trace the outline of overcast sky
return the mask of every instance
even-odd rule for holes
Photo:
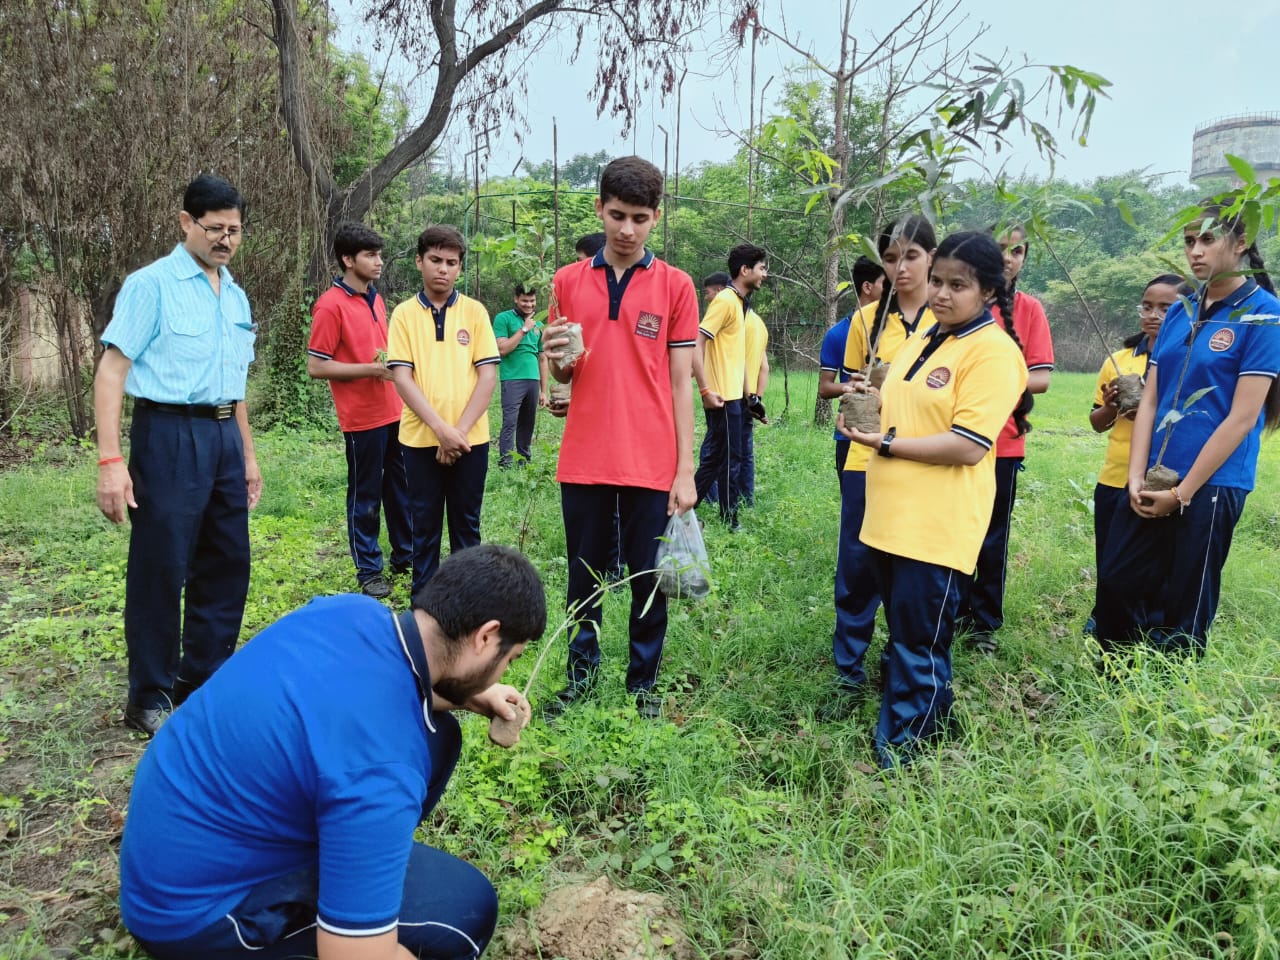
[[[1003,53],[1040,64],[1069,64],[1101,74],[1111,81],[1110,97],[1099,105],[1086,148],[1075,145],[1067,128],[1058,132],[1063,154],[1057,161],[1056,175],[1077,181],[1138,168],[1168,175],[1170,182],[1186,182],[1194,127],[1215,118],[1246,112],[1280,111],[1280,87],[1274,50],[1280,49],[1280,3],[1247,1],[1216,9],[1199,0],[1075,0],[1052,7],[1032,0],[961,0],[955,35],[965,37],[986,28],[974,48],[995,58]],[[487,168],[489,175],[507,175],[525,158],[535,163],[552,157],[552,116],[558,123],[560,159],[604,149],[614,154],[636,152],[662,164],[664,125],[669,132],[674,163],[675,103],[646,105],[633,137],[621,138],[618,121],[596,120],[588,92],[593,83],[595,58],[586,50],[575,67],[556,62],[568,52],[552,44],[536,57],[524,111],[524,143],[507,136],[494,138]],[[728,159],[736,145],[724,131],[747,128],[749,76],[745,51],[739,60],[722,55],[711,69],[691,70],[683,88],[680,166]],[[827,64],[837,61],[841,0],[760,0],[761,18]],[[863,0],[854,11],[855,34],[862,44],[881,37],[910,6],[881,0]],[[774,40],[760,46],[756,59],[759,86],[773,76],[770,100],[802,58]],[[342,25],[339,43],[350,49],[361,32],[351,0],[336,0],[333,10]],[[450,129],[444,154],[460,169],[462,152],[471,145],[469,129],[460,121]],[[1009,172],[1048,173],[1032,148],[1023,145],[1006,161]],[[698,45],[719,46],[734,5],[727,0]],[[406,69],[392,59],[391,71],[403,81]],[[367,51],[378,69],[387,57]]]

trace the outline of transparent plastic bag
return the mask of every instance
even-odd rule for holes
[[[701,528],[694,511],[690,509],[683,515],[676,513],[671,516],[657,550],[656,565],[659,589],[669,598],[684,598],[701,599],[710,593],[709,563]]]

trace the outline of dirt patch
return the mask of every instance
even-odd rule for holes
[[[568,960],[693,960],[696,954],[674,910],[659,895],[615,888],[606,876],[590,882],[580,882],[562,887],[551,893],[530,919],[519,923],[507,937],[503,956],[510,960],[542,960],[553,957]]]

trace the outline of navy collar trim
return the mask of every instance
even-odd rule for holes
[[[648,269],[652,266],[656,259],[654,253],[646,247],[643,255],[641,259],[627,269],[630,270],[637,267]],[[591,264],[592,268],[599,268],[607,266],[608,264],[604,256],[604,248],[602,247],[591,260]]]
[[[451,293],[443,308],[437,309],[426,296],[425,290],[420,290],[417,295],[418,303],[432,314],[435,328],[436,342],[442,342],[445,337],[445,325],[447,312],[457,301],[459,295],[456,287]]]
[[[424,720],[429,731],[435,734],[436,728],[433,716],[430,674],[422,638],[413,611],[409,610],[394,618],[398,637],[404,654],[414,675],[422,702]]]
[[[958,339],[969,335],[986,326],[995,322],[991,313],[987,311],[958,328],[945,332],[945,336],[952,336]],[[940,322],[937,322],[924,333],[925,338],[932,340],[940,330],[941,326]]]

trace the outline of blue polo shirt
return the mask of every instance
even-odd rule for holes
[[[225,267],[220,268],[220,289],[217,295],[199,263],[179,244],[172,253],[127,276],[116,299],[112,319],[102,336],[103,344],[114,346],[133,362],[124,387],[129,395],[163,403],[184,404],[215,404],[244,399],[248,367],[254,358],[256,330],[247,297]]]
[[[1280,371],[1280,301],[1250,279],[1229,296],[1211,306],[1199,329],[1192,335],[1192,318],[1180,300],[1170,308],[1160,329],[1150,359],[1150,366],[1158,369],[1158,398],[1149,464],[1153,466],[1166,433],[1157,429],[1174,405],[1174,393],[1190,342],[1191,356],[1177,400],[1178,409],[1186,415],[1174,427],[1162,462],[1184,477],[1209,438],[1230,412],[1238,378],[1245,376],[1259,376],[1274,379]],[[1254,427],[1207,483],[1252,491],[1266,411],[1260,411]],[[1187,410],[1182,410],[1190,396],[1205,388],[1212,388]],[[1193,309],[1198,309],[1198,296],[1192,299]]]
[[[157,943],[193,935],[230,911],[256,884],[308,866],[319,870],[318,924],[338,935],[373,935],[396,928],[414,830],[421,820],[432,772],[428,740],[437,730],[426,695],[430,687],[424,650],[411,618],[397,618],[375,599],[345,595],[316,599],[264,630],[224,665],[160,730],[137,768],[121,850],[121,914],[129,931]]]
[[[851,322],[851,314],[840,319],[825,334],[820,347],[820,371],[835,371],[837,383],[845,383],[849,378],[849,374],[844,371],[843,364],[849,327]],[[846,440],[837,430],[834,434],[835,441]]]

